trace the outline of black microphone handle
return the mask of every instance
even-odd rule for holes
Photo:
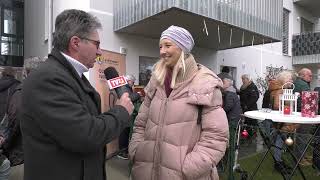
[[[140,99],[140,95],[139,94],[132,91],[129,87],[125,85],[126,86],[120,86],[122,87],[115,88],[116,93],[119,99],[120,99],[120,98],[125,92],[129,93],[129,97],[130,99],[133,103]]]
[[[115,88],[116,93],[119,99],[120,99],[120,98],[125,92],[129,93],[129,97],[131,93],[129,89],[125,86],[123,86]]]

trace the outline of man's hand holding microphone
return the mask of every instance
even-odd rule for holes
[[[129,97],[129,93],[125,92],[126,93],[123,93],[119,100],[116,103],[116,105],[119,105],[125,107],[125,108],[128,112],[131,115],[133,111],[134,107],[133,103],[132,103],[130,98]]]
[[[104,70],[104,73],[107,80],[110,90],[113,89],[115,90],[117,95],[119,99],[116,104],[119,105],[123,106],[127,110],[130,115],[132,114],[134,108],[130,94],[133,91],[126,86],[127,82],[125,78],[122,76],[120,76],[114,67],[109,67]]]

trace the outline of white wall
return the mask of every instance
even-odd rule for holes
[[[199,48],[195,47],[192,51],[193,54],[197,62],[207,67],[213,71],[214,72],[218,74],[217,71],[217,51],[215,51],[211,49]]]
[[[67,9],[78,9],[82,10],[87,11],[90,9],[90,0],[79,0],[75,1],[71,0],[52,0],[53,2],[53,18],[54,20],[56,16],[64,10]]]
[[[91,0],[90,3],[90,9],[93,10],[97,10],[110,13],[112,14],[113,12],[113,0]],[[108,3],[105,2],[108,1]]]

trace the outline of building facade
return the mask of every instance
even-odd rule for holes
[[[190,31],[194,38],[196,44],[193,53],[199,62],[207,66],[218,74],[220,70],[220,66],[225,65],[229,65],[236,68],[235,75],[238,78],[243,73],[242,68],[247,69],[252,69],[251,65],[261,73],[262,66],[257,59],[254,64],[249,61],[241,61],[241,58],[226,56],[229,50],[224,49],[233,49],[236,51],[242,47],[252,46],[260,49],[255,45],[264,44],[268,44],[281,41],[282,37],[282,11],[283,4],[282,0],[261,0],[257,1],[247,0],[107,0],[82,0],[76,2],[69,0],[35,0],[25,2],[25,52],[24,57],[27,58],[35,56],[44,57],[50,52],[52,39],[51,35],[54,28],[54,19],[63,9],[75,8],[84,10],[92,13],[100,19],[104,28],[100,34],[101,38],[101,48],[108,51],[125,54],[126,73],[134,74],[137,78],[142,73],[150,70],[152,66],[157,60],[159,56],[158,43],[161,32],[171,25],[176,25],[184,27]]]
[[[297,71],[304,67],[307,67],[311,69],[314,75],[311,85],[312,89],[317,86],[320,86],[318,74],[319,74],[320,50],[320,38],[319,34],[320,26],[319,20],[320,14],[318,10],[320,7],[320,1],[314,0],[283,0],[282,31],[282,38],[281,42],[267,44],[227,50],[218,52],[217,58],[218,58],[217,62],[218,66],[226,65],[232,67],[237,70],[237,77],[239,80],[239,74],[248,73],[254,76],[263,76],[269,66],[278,67],[282,66],[285,68]]]
[[[199,62],[207,66],[218,74],[222,66],[231,66],[238,88],[240,84],[240,76],[245,73],[250,74],[254,77],[263,76],[268,66],[281,67],[298,70],[303,67],[310,67],[315,75],[311,87],[319,86],[318,72],[320,59],[319,50],[320,26],[318,9],[320,5],[320,1],[298,0],[269,1],[231,0],[208,0],[204,1],[184,0],[111,0],[107,1],[101,0],[82,0],[75,4],[71,1],[53,0],[35,0],[25,2],[24,54],[25,58],[36,56],[45,57],[51,49],[50,42],[50,32],[52,32],[55,16],[65,9],[76,8],[93,13],[101,20],[104,28],[101,34],[101,48],[113,52],[126,53],[126,72],[139,77],[139,71],[150,68],[159,56],[158,47],[158,39],[162,31],[172,24],[183,26],[191,32],[196,41],[196,46],[193,52]]]

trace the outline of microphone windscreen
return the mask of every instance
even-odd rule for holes
[[[117,71],[114,67],[110,66],[111,67],[106,68],[104,71],[105,76],[107,80],[115,78],[119,76],[118,72]]]

